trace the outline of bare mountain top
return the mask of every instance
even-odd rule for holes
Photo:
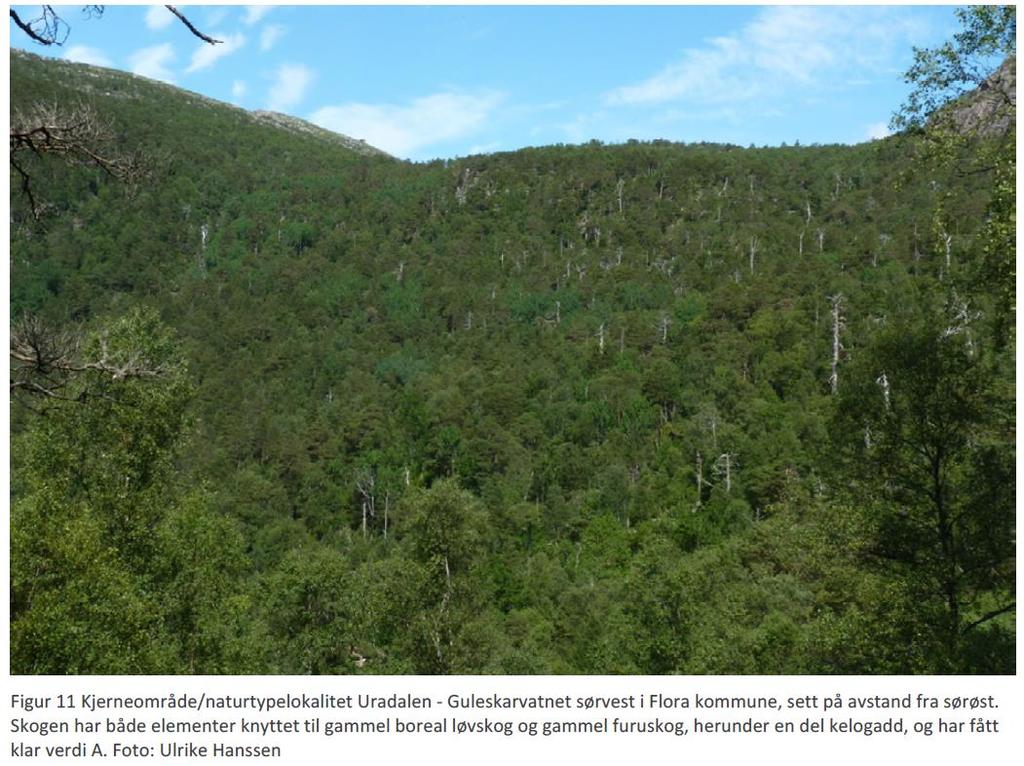
[[[357,153],[374,156],[390,156],[385,152],[368,144],[364,140],[351,137],[325,129],[307,121],[277,112],[261,110],[250,111],[251,116],[261,122],[283,130],[314,137],[333,142]]]

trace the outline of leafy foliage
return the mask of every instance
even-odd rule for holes
[[[130,191],[93,169],[38,162],[32,182],[54,210],[40,221],[17,195],[12,199],[11,314],[87,337],[75,350],[111,365],[66,374],[60,399],[17,390],[12,411],[12,665],[18,672],[343,673],[824,673],[1013,672],[1013,494],[1013,163],[1000,164],[996,184],[956,163],[922,164],[923,138],[911,134],[858,146],[754,148],[657,142],[546,148],[412,165],[276,128],[237,110],[139,78],[12,54],[12,102],[86,100],[116,128],[124,152],[159,154],[152,182]],[[972,162],[992,155],[995,138],[977,136],[956,144],[955,156]],[[938,450],[945,531],[921,450]],[[135,360],[162,370],[152,379],[109,374]],[[839,340],[829,301],[843,295]],[[877,380],[884,371],[890,384],[888,406]]]

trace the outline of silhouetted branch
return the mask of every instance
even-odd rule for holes
[[[171,5],[164,6],[173,14],[188,28],[191,33],[200,39],[212,45],[218,44],[224,41],[215,39],[206,35],[199,30],[175,7]]]
[[[10,17],[19,28],[34,41],[42,45],[62,45],[68,37],[70,28],[50,5],[43,5],[41,16],[28,22],[23,21],[14,9],[10,9]]]
[[[70,27],[51,5],[43,5],[41,14],[38,18],[25,22],[13,8],[9,11],[10,17],[19,28],[34,41],[45,46],[55,45],[62,46],[67,39],[70,32]],[[181,12],[175,6],[165,5],[167,9],[180,20],[193,35],[213,46],[222,42],[203,33]],[[104,5],[85,5],[82,12],[88,17],[98,17],[103,15]]]
[[[147,164],[135,155],[120,153],[113,149],[114,137],[113,132],[91,107],[84,105],[63,109],[55,104],[37,104],[25,112],[17,111],[12,115],[10,131],[10,165],[19,176],[21,190],[28,200],[34,218],[38,219],[44,207],[32,191],[32,175],[22,158],[51,156],[60,158],[64,163],[73,166],[89,166],[98,168],[119,181],[132,184],[148,174]]]
[[[75,401],[62,392],[68,382],[85,373],[97,373],[102,377],[117,381],[133,378],[144,379],[164,377],[169,371],[165,366],[153,363],[141,353],[110,354],[105,340],[101,338],[99,352],[95,358],[82,359],[80,339],[73,332],[51,329],[37,316],[25,316],[13,327],[10,334],[11,392],[23,391],[36,396]]]

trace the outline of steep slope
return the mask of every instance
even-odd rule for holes
[[[193,391],[167,494],[188,492],[238,537],[229,582],[203,570],[211,597],[209,635],[234,638],[202,643],[191,612],[169,609],[160,627],[188,638],[172,660],[140,652],[136,670],[195,672],[258,668],[275,672],[915,672],[1012,666],[1012,623],[990,623],[951,658],[940,636],[944,603],[925,571],[885,569],[911,520],[920,536],[932,528],[912,512],[894,517],[845,458],[881,438],[864,416],[899,406],[904,369],[882,354],[894,327],[933,332],[980,350],[948,352],[964,380],[985,374],[986,412],[1000,413],[1012,380],[1012,350],[995,351],[986,322],[993,304],[980,279],[989,191],[984,178],[918,174],[913,143],[899,138],[862,145],[761,149],[659,142],[546,148],[419,165],[359,153],[286,122],[287,130],[163,85],[12,55],[12,103],[86,101],[113,123],[123,149],[157,156],[150,181],[130,190],[92,169],[41,161],[33,168],[54,212],[38,225],[14,197],[11,253],[12,315],[35,314],[60,327],[153,326],[130,312],[145,306],[175,331]],[[1006,454],[1005,430],[985,422],[970,433],[978,463],[958,464],[951,477],[983,476],[987,493],[969,501],[998,515],[981,526],[999,565],[962,606],[966,616],[1004,587]],[[15,429],[36,452],[13,450],[17,518],[38,519],[49,506],[46,447],[62,411],[47,419],[16,409]],[[15,666],[44,672],[46,625],[30,606],[20,590]],[[142,616],[152,581],[194,593],[191,583],[165,582],[178,560],[138,574]],[[105,495],[128,507],[121,476]],[[914,557],[942,548],[923,539]],[[22,550],[49,550],[30,538]]]
[[[154,80],[118,70],[55,59],[46,59],[25,51],[12,49],[10,53],[12,70],[17,69],[24,85],[15,92],[20,96],[37,100],[45,97],[54,86],[76,93],[81,97],[131,100],[147,104],[149,109],[162,100],[184,109],[205,108],[236,120],[236,124],[244,124],[246,120],[254,124],[268,125],[295,135],[302,135],[340,146],[356,153],[371,156],[389,156],[384,152],[369,145],[364,141],[333,132],[291,116],[260,110],[250,111]]]

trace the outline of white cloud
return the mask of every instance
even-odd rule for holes
[[[235,80],[232,85],[232,97],[237,102],[244,96],[247,90],[247,86],[245,82],[240,80]]]
[[[148,8],[145,17],[145,23],[148,29],[153,30],[158,30],[167,27],[174,20],[174,16],[163,6],[152,6]]]
[[[634,85],[620,87],[607,95],[606,100],[610,105],[657,103],[670,101],[685,97],[694,97],[707,101],[716,101],[726,97],[736,98],[741,95],[749,96],[752,89],[744,86],[738,74],[730,71],[739,64],[746,55],[740,42],[733,38],[717,38],[712,40],[707,48],[686,51],[682,61],[667,67],[649,79]]]
[[[466,153],[469,155],[490,154],[500,149],[501,145],[500,141],[492,141],[484,144],[479,144],[470,146]]]
[[[871,140],[882,139],[892,134],[886,122],[878,122],[867,125],[866,134],[868,139]]]
[[[415,99],[407,105],[351,103],[321,108],[310,117],[313,122],[331,130],[361,139],[396,156],[409,157],[438,142],[464,137],[478,130],[504,98],[501,93],[487,92],[474,94],[455,92],[443,92]]]
[[[173,83],[174,79],[173,73],[166,66],[175,59],[174,47],[169,43],[162,44],[137,50],[128,57],[128,62],[132,72],[138,75]]]
[[[268,108],[275,111],[286,111],[295,107],[302,101],[310,84],[311,84],[315,73],[306,66],[299,64],[284,64],[277,69],[275,79],[268,93]]]
[[[260,47],[261,51],[269,51],[277,41],[286,32],[285,27],[278,25],[267,25],[261,30],[260,41]]]
[[[240,33],[232,35],[225,35],[221,33],[216,33],[210,36],[223,41],[217,45],[201,44],[194,52],[190,63],[185,73],[197,72],[210,67],[218,60],[239,50],[245,44],[245,37]]]
[[[572,143],[580,143],[590,139],[601,133],[601,128],[607,124],[607,114],[603,110],[591,113],[579,114],[570,122],[560,124],[556,127],[563,132]]]
[[[251,26],[257,23],[268,13],[275,7],[268,5],[250,5],[245,8],[245,15],[243,18],[244,23]]]
[[[229,13],[229,8],[215,8],[207,11],[204,20],[204,24],[209,27],[213,27],[222,23]]]
[[[835,63],[837,56],[848,59],[856,47],[856,42],[850,39],[850,28],[830,9],[791,6],[790,7],[765,9],[744,31],[740,43],[749,55],[752,64],[760,70],[800,82],[808,82],[819,72]]]
[[[613,105],[654,104],[680,100],[702,103],[738,102],[773,93],[785,87],[820,87],[846,81],[851,73],[884,72],[900,68],[897,58],[920,38],[919,23],[899,9],[880,7],[867,8],[784,6],[762,9],[752,21],[732,35],[710,39],[702,46],[684,51],[682,58],[644,81],[620,87],[606,94],[606,103]]]
[[[112,67],[113,63],[102,51],[98,49],[80,45],[75,45],[65,51],[63,58],[70,61],[104,67]]]

